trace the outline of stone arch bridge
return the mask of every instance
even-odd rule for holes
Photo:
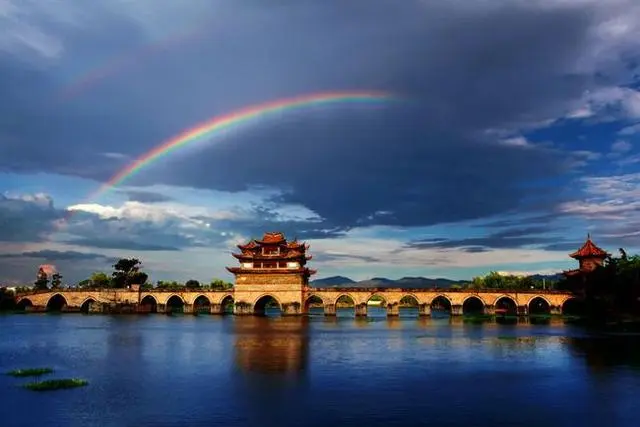
[[[306,286],[295,291],[288,286],[271,286],[262,289],[200,290],[167,291],[163,290],[108,289],[64,289],[33,292],[17,295],[18,306],[30,312],[57,311],[70,312],[121,313],[170,313],[174,312],[219,314],[230,313],[239,315],[264,314],[267,303],[279,307],[283,315],[303,315],[321,308],[325,315],[336,315],[336,309],[345,306],[353,307],[356,316],[366,316],[369,308],[374,304],[386,310],[388,316],[398,316],[403,308],[414,307],[420,316],[429,316],[433,310],[445,310],[453,316],[474,313],[489,315],[500,314],[522,315],[537,314],[567,314],[580,305],[580,300],[569,292],[531,290],[521,291],[441,289],[369,288],[316,288]]]

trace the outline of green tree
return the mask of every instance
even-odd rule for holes
[[[197,280],[191,279],[185,283],[185,287],[189,289],[193,289],[200,288],[200,284]]]
[[[142,265],[141,261],[135,258],[123,258],[113,265],[114,271],[112,275],[113,280],[112,283],[115,288],[126,288],[134,284],[142,284],[147,281],[148,277],[146,273],[139,271]]]
[[[62,280],[63,276],[59,273],[57,272],[52,275],[51,283],[51,287],[54,289],[60,288],[62,284]]]
[[[90,282],[89,286],[93,288],[107,288],[111,287],[112,280],[106,273],[97,271],[90,276],[89,281]]]
[[[35,289],[40,290],[44,290],[48,289],[48,285],[49,281],[47,273],[46,273],[42,267],[38,271],[37,278],[34,284]]]
[[[220,279],[214,278],[212,280],[210,285],[212,290],[227,290],[233,288],[233,284]]]

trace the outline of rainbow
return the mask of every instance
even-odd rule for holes
[[[347,91],[339,92],[318,93],[283,99],[251,106],[220,116],[213,117],[209,120],[184,131],[140,156],[134,161],[118,172],[89,197],[89,200],[94,200],[110,189],[121,184],[157,160],[168,155],[173,152],[192,143],[212,138],[223,131],[232,129],[246,125],[254,121],[281,113],[320,105],[351,103],[369,103],[388,102],[398,98],[386,92],[366,91]]]

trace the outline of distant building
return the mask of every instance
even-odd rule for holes
[[[583,276],[596,270],[598,267],[603,266],[604,261],[610,254],[605,251],[594,244],[589,234],[587,239],[581,248],[569,255],[572,258],[576,259],[579,263],[579,268],[562,272],[567,277]]]
[[[605,259],[611,255],[593,243],[589,234],[585,243],[576,251],[568,256],[577,260],[579,264],[578,269],[563,271],[563,275],[566,277],[567,289],[574,293],[584,296],[588,293],[592,295],[598,286],[598,281],[593,273],[604,265]]]

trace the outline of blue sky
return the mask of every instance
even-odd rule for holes
[[[276,6],[260,1],[97,0],[90,3],[60,0],[53,9],[44,2],[9,0],[0,5],[0,279],[4,283],[33,282],[39,264],[54,264],[70,284],[96,271],[108,271],[115,257],[138,256],[153,280],[231,278],[223,268],[236,262],[229,254],[237,244],[271,230],[309,241],[319,278],[338,274],[354,278],[420,276],[466,279],[493,270],[515,272],[554,272],[575,266],[567,254],[581,245],[589,231],[598,245],[614,253],[622,246],[632,253],[639,249],[640,115],[639,69],[640,5],[634,0],[452,1],[439,4],[417,0],[281,1]],[[376,90],[397,94],[407,101],[375,107],[334,105],[265,120],[168,155],[106,194],[90,198],[100,185],[144,153],[203,121],[252,105],[321,91]]]

